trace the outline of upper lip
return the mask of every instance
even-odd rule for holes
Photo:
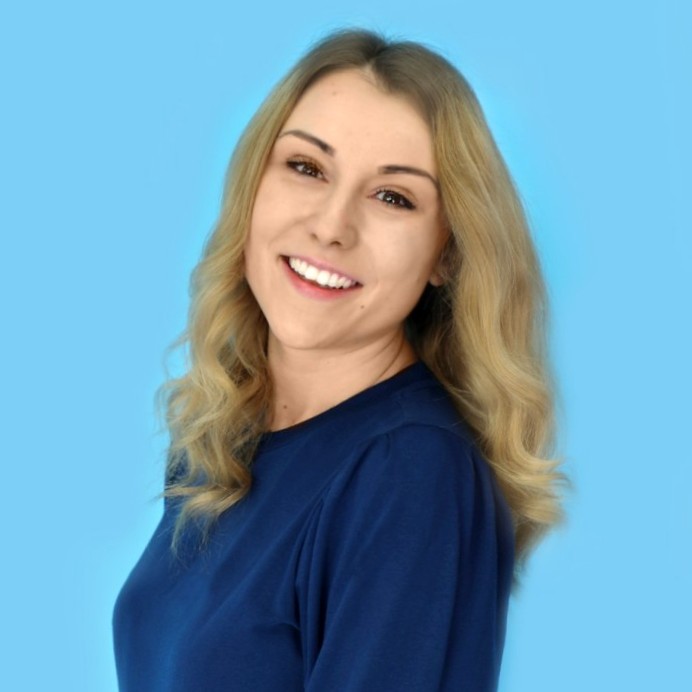
[[[328,272],[337,274],[349,280],[362,285],[362,282],[342,270],[331,265],[321,260],[319,260],[305,256],[296,254],[284,255],[286,259],[292,258],[301,260],[319,269],[328,271]]]

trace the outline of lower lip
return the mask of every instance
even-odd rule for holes
[[[305,280],[290,268],[286,260],[282,258],[280,260],[289,279],[298,292],[305,296],[315,299],[328,301],[346,297],[351,295],[361,287],[357,284],[349,288],[341,289],[324,288],[313,282]]]

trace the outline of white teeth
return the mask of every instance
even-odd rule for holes
[[[335,273],[331,273],[326,270],[321,270],[313,266],[302,260],[290,257],[288,260],[289,265],[294,271],[308,280],[313,281],[324,287],[346,289],[357,283]]]

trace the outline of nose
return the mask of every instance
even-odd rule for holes
[[[321,199],[310,219],[310,234],[323,246],[340,246],[344,248],[351,248],[357,241],[357,204],[352,194],[344,191],[335,191]]]

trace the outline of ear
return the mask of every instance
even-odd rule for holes
[[[448,229],[445,235],[445,241],[439,252],[437,260],[433,268],[428,282],[433,286],[438,287],[444,284],[448,278],[450,243],[450,232]]]
[[[433,270],[429,278],[429,282],[432,286],[439,287],[445,283],[444,272],[440,262],[439,262]]]

